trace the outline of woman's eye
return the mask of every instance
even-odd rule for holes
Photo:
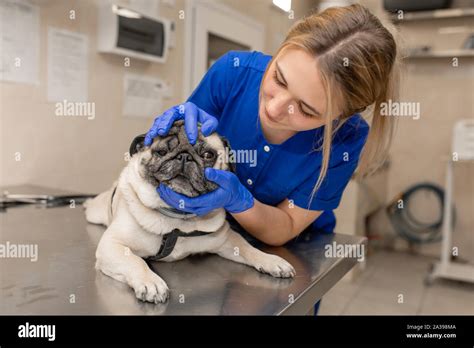
[[[284,83],[278,79],[277,70],[274,70],[273,76],[274,80],[278,85],[282,87],[286,87],[285,83]],[[298,107],[301,113],[306,117],[315,117],[315,116],[306,112],[302,109],[301,105],[298,106]]]
[[[275,69],[273,76],[274,79],[277,84],[283,87],[285,87],[285,84],[281,81],[279,80],[277,75],[277,71]]]
[[[203,154],[203,158],[207,160],[213,159],[215,155],[213,152],[208,151]]]
[[[315,117],[315,116],[306,112],[300,107],[299,108],[301,113],[306,117]]]
[[[300,104],[298,104],[298,108],[299,110],[303,115],[304,116],[310,118],[317,118],[318,116],[304,111],[302,105]]]

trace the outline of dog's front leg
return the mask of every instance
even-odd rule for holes
[[[156,303],[165,302],[169,295],[169,290],[167,285],[164,280],[151,270],[143,259],[135,254],[127,247],[112,237],[104,235],[99,244],[96,253],[97,260],[96,265],[96,269],[100,270],[107,275],[119,281],[126,283],[134,289],[137,298],[141,300]]]
[[[275,277],[287,278],[294,277],[296,273],[292,265],[282,258],[278,256],[265,253],[251,246],[241,235],[234,231],[229,230],[229,235],[226,241],[214,252],[216,253],[224,258],[251,266],[261,272],[269,274]]]

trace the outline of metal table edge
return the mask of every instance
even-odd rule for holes
[[[295,299],[293,303],[290,303],[275,315],[301,315],[301,313],[307,313],[315,303],[321,299],[325,293],[326,293],[347,273],[358,263],[357,258],[347,258],[345,257],[340,259],[322,274],[319,278],[314,281],[312,285],[303,292]],[[367,248],[368,239],[363,236],[356,236],[361,238],[359,244],[363,244]],[[338,279],[334,282],[329,280],[328,275],[330,274]]]

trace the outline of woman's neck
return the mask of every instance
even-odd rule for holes
[[[297,133],[296,131],[288,130],[270,129],[265,126],[262,122],[260,122],[262,130],[262,132],[266,141],[271,144],[278,145],[283,143]]]

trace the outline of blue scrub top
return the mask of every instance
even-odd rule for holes
[[[236,174],[242,183],[256,199],[265,204],[276,206],[286,198],[293,201],[296,206],[307,209],[311,194],[317,180],[322,162],[322,151],[314,151],[321,145],[325,127],[299,132],[281,144],[271,144],[267,142],[262,133],[258,110],[260,85],[266,68],[272,57],[259,52],[230,51],[218,59],[211,67],[188,100],[215,117],[220,121],[216,132],[228,139],[233,150],[256,150],[256,163],[236,163]],[[335,226],[335,217],[332,210],[338,207],[344,190],[357,166],[360,153],[367,138],[369,127],[365,120],[358,113],[349,118],[336,134],[333,140],[329,165],[325,179],[311,202],[309,209],[324,211],[308,228],[313,231],[332,233]]]

